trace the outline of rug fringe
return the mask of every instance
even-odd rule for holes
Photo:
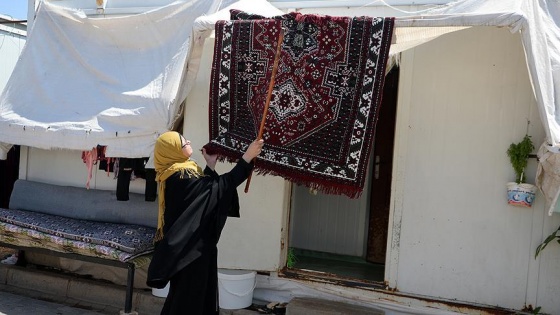
[[[311,23],[316,25],[321,26],[325,25],[330,22],[334,22],[336,23],[347,20],[352,18],[347,17],[313,14],[302,14],[298,12],[290,12],[285,16],[289,16],[299,23]]]
[[[325,194],[334,195],[344,195],[352,199],[356,199],[360,197],[364,189],[355,186],[345,185],[342,183],[336,183],[329,181],[317,182],[317,179],[314,178],[312,179],[308,177],[306,179],[301,176],[295,176],[283,173],[280,173],[273,170],[261,168],[259,166],[255,166],[255,171],[258,175],[267,176],[265,175],[279,176],[299,186],[303,186],[308,188],[317,190],[317,191]]]
[[[314,177],[308,176],[304,173],[295,171],[291,173],[282,172],[276,170],[277,167],[257,158],[255,165],[254,170],[258,175],[267,176],[265,175],[279,176],[297,185],[314,189],[321,193],[335,195],[345,195],[352,199],[355,199],[360,197],[363,191],[363,183],[355,183],[358,185],[350,185],[346,184],[341,180],[336,181],[319,177]],[[207,151],[218,155],[218,161],[222,162],[226,161],[230,163],[236,163],[241,157],[241,153],[211,142],[203,146]]]

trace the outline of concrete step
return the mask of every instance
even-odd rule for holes
[[[286,315],[309,315],[311,314],[316,315],[382,315],[386,313],[381,310],[346,303],[307,297],[296,297],[291,300],[286,309]]]

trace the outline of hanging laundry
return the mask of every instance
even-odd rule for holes
[[[231,15],[232,21],[217,21],[210,90],[210,143],[205,146],[209,152],[214,152],[231,161],[237,159],[257,136],[267,96],[280,30],[284,34],[278,68],[267,114],[263,135],[265,146],[255,165],[258,173],[277,175],[296,183],[328,193],[345,195],[356,199],[363,190],[369,156],[373,145],[375,128],[381,102],[385,71],[395,18],[355,17],[335,17],[292,13],[269,19],[232,10]]]
[[[142,178],[146,180],[145,189],[145,201],[155,201],[157,196],[157,184],[155,180],[155,169],[146,169],[145,166],[148,158],[120,158],[118,161],[118,167],[119,169],[117,179],[117,190],[116,192],[117,200],[121,201],[125,201],[129,200],[129,187],[131,181],[137,178]]]
[[[97,159],[99,162],[99,169],[102,170],[106,171],[107,175],[107,177],[109,177],[109,173],[113,171],[113,166],[115,159],[115,158],[106,157],[105,155],[106,149],[108,147],[99,145],[97,147]]]
[[[87,170],[87,175],[86,188],[89,189],[90,187],[90,183],[93,173],[93,166],[99,164],[100,169],[106,170],[108,177],[110,170],[110,165],[114,162],[114,158],[108,158],[105,156],[106,146],[97,145],[96,147],[89,151],[82,151],[81,157],[83,162],[86,164]]]
[[[96,164],[97,158],[97,148],[93,148],[92,150],[88,151],[83,151],[81,157],[82,157],[82,161],[86,164],[87,169],[87,173],[86,188],[89,189],[90,187],[90,181],[92,177],[93,166]]]

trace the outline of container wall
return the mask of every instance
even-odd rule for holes
[[[505,182],[514,180],[514,174],[506,154],[510,143],[520,141],[527,132],[537,147],[544,141],[544,133],[539,117],[531,87],[519,34],[512,34],[504,29],[479,27],[443,36],[404,54],[401,67],[409,70],[410,76],[401,78],[401,87],[411,93],[399,103],[397,135],[401,142],[396,153],[398,163],[395,167],[396,172],[405,174],[395,187],[402,195],[395,209],[402,212],[401,217],[392,223],[400,227],[400,233],[393,233],[393,238],[398,237],[398,270],[392,279],[399,291],[470,302],[520,309],[536,297],[534,286],[543,278],[559,278],[553,272],[544,277],[535,273],[538,263],[533,257],[534,251],[541,238],[544,217],[544,199],[539,195],[532,209],[507,205]],[[534,183],[537,159],[530,159],[528,173],[529,182]],[[543,311],[555,313],[560,311],[557,305],[549,304]],[[537,299],[541,300],[550,293],[539,290]],[[558,262],[555,267],[547,267],[551,272],[558,269]]]

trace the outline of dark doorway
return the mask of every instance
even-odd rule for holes
[[[6,160],[0,160],[0,208],[8,208],[10,196],[13,188],[14,183],[18,178],[19,172],[20,146],[13,146],[8,153]]]
[[[385,81],[383,98],[378,121],[376,127],[376,135],[373,154],[373,167],[370,178],[371,185],[370,192],[370,203],[367,248],[367,252],[366,261],[374,263],[385,264],[388,232],[391,192],[392,173],[397,101],[398,89],[399,71],[398,67],[394,67],[387,76]]]
[[[305,274],[312,271],[313,276],[304,275],[308,277],[352,279],[361,283],[383,283],[384,277],[391,194],[392,171],[399,73],[399,67],[394,67],[386,76],[381,107],[375,133],[375,141],[371,155],[367,188],[359,199],[352,199],[342,196],[309,193],[308,189],[294,185],[292,196],[292,206],[290,220],[290,245],[291,267],[285,274]]]

